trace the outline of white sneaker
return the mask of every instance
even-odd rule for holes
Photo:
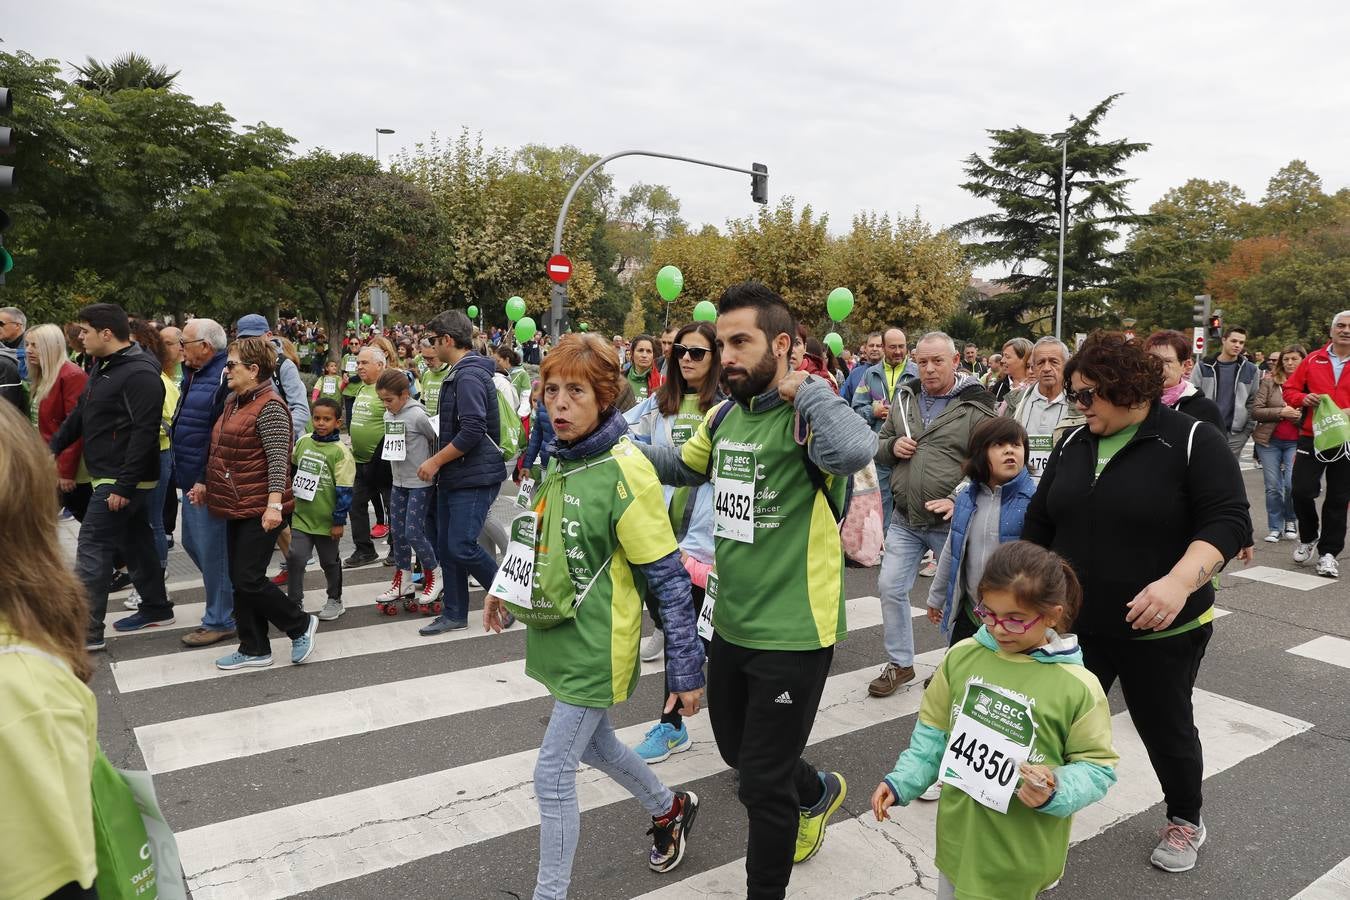
[[[127,610],[134,611],[138,610],[141,603],[141,598],[135,587],[132,587],[129,596],[124,602],[124,606]]]
[[[1338,578],[1339,574],[1337,560],[1331,553],[1322,555],[1318,562],[1315,571],[1317,575],[1329,578]]]
[[[940,799],[942,784],[940,781],[935,783],[919,795],[917,799],[925,801],[936,801]]]
[[[640,653],[642,661],[651,662],[661,658],[664,650],[664,636],[661,630],[655,629],[652,633],[643,643],[641,647]]]
[[[1294,549],[1292,557],[1294,562],[1299,565],[1304,566],[1308,565],[1315,557],[1315,542],[1299,542]]]
[[[1299,538],[1299,533],[1297,523],[1285,523],[1284,535],[1286,540],[1290,540],[1297,541]]]
[[[1277,529],[1270,531],[1264,540],[1270,543],[1278,543],[1281,539],[1282,532]]]

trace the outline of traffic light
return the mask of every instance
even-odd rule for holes
[[[1204,295],[1197,295],[1194,297],[1193,314],[1193,325],[1197,327],[1202,327],[1206,326],[1210,318],[1211,300],[1211,296],[1206,294]]]
[[[13,268],[13,258],[3,246],[3,233],[11,223],[10,216],[0,207],[0,284],[4,284],[4,275]],[[14,191],[16,187],[14,167],[0,165],[0,192]],[[7,154],[12,153],[14,148],[14,131],[8,126],[0,125],[0,153]],[[11,92],[9,88],[0,87],[0,116],[9,117],[12,109]]]
[[[752,175],[752,201],[759,204],[768,204],[768,170],[766,165],[758,163],[752,163],[752,169],[755,174]]]
[[[1222,316],[1215,314],[1207,316],[1207,331],[1208,339],[1212,342],[1219,342],[1222,338]]]

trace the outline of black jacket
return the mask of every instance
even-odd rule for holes
[[[91,374],[76,407],[51,440],[50,447],[56,454],[78,439],[84,438],[83,455],[87,470],[93,480],[114,479],[114,493],[130,498],[139,482],[156,481],[159,477],[159,434],[165,398],[165,391],[158,361],[134,343],[101,360]]]
[[[1098,441],[1085,424],[1067,434],[1055,447],[1025,517],[1022,537],[1056,552],[1069,561],[1084,586],[1084,604],[1073,629],[1079,634],[1127,638],[1142,636],[1125,621],[1127,605],[1145,586],[1169,573],[1192,541],[1203,540],[1217,547],[1227,562],[1251,542],[1252,524],[1239,466],[1220,431],[1155,402],[1133,438],[1108,462],[1100,476],[1094,479]],[[1173,626],[1193,621],[1214,603],[1214,591],[1208,580],[1187,599]]]
[[[0,343],[0,399],[9,400],[23,415],[28,416],[27,395],[21,378],[17,353],[11,348]]]
[[[1198,392],[1180,399],[1174,409],[1200,421],[1212,424],[1223,434],[1227,433],[1221,412],[1214,401],[1205,396],[1203,392]]]

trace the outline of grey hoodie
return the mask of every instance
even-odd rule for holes
[[[393,485],[402,488],[429,488],[434,482],[421,481],[416,474],[419,466],[438,451],[438,435],[421,403],[410,397],[396,415],[385,410],[384,417],[387,433],[389,423],[403,423],[406,431],[406,459],[402,461],[390,461]]]

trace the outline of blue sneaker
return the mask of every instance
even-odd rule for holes
[[[228,655],[217,659],[215,664],[218,669],[227,671],[252,667],[268,667],[272,665],[273,659],[270,654],[259,656],[251,656],[236,651]]]
[[[659,722],[646,733],[643,741],[635,748],[635,752],[647,763],[652,764],[663,761],[674,753],[682,752],[690,748],[692,744],[686,727],[682,725],[678,728],[668,723]]]
[[[175,624],[175,618],[171,613],[167,618],[157,619],[151,619],[139,611],[113,623],[114,630],[125,633],[140,630],[147,628],[168,626]]]
[[[434,636],[457,630],[467,629],[467,621],[457,622],[438,617],[426,625],[419,628],[419,635],[426,636]]]
[[[311,655],[314,649],[314,637],[320,620],[315,615],[310,615],[308,627],[303,635],[293,639],[292,654],[291,659],[293,664],[299,665],[305,663]]]

